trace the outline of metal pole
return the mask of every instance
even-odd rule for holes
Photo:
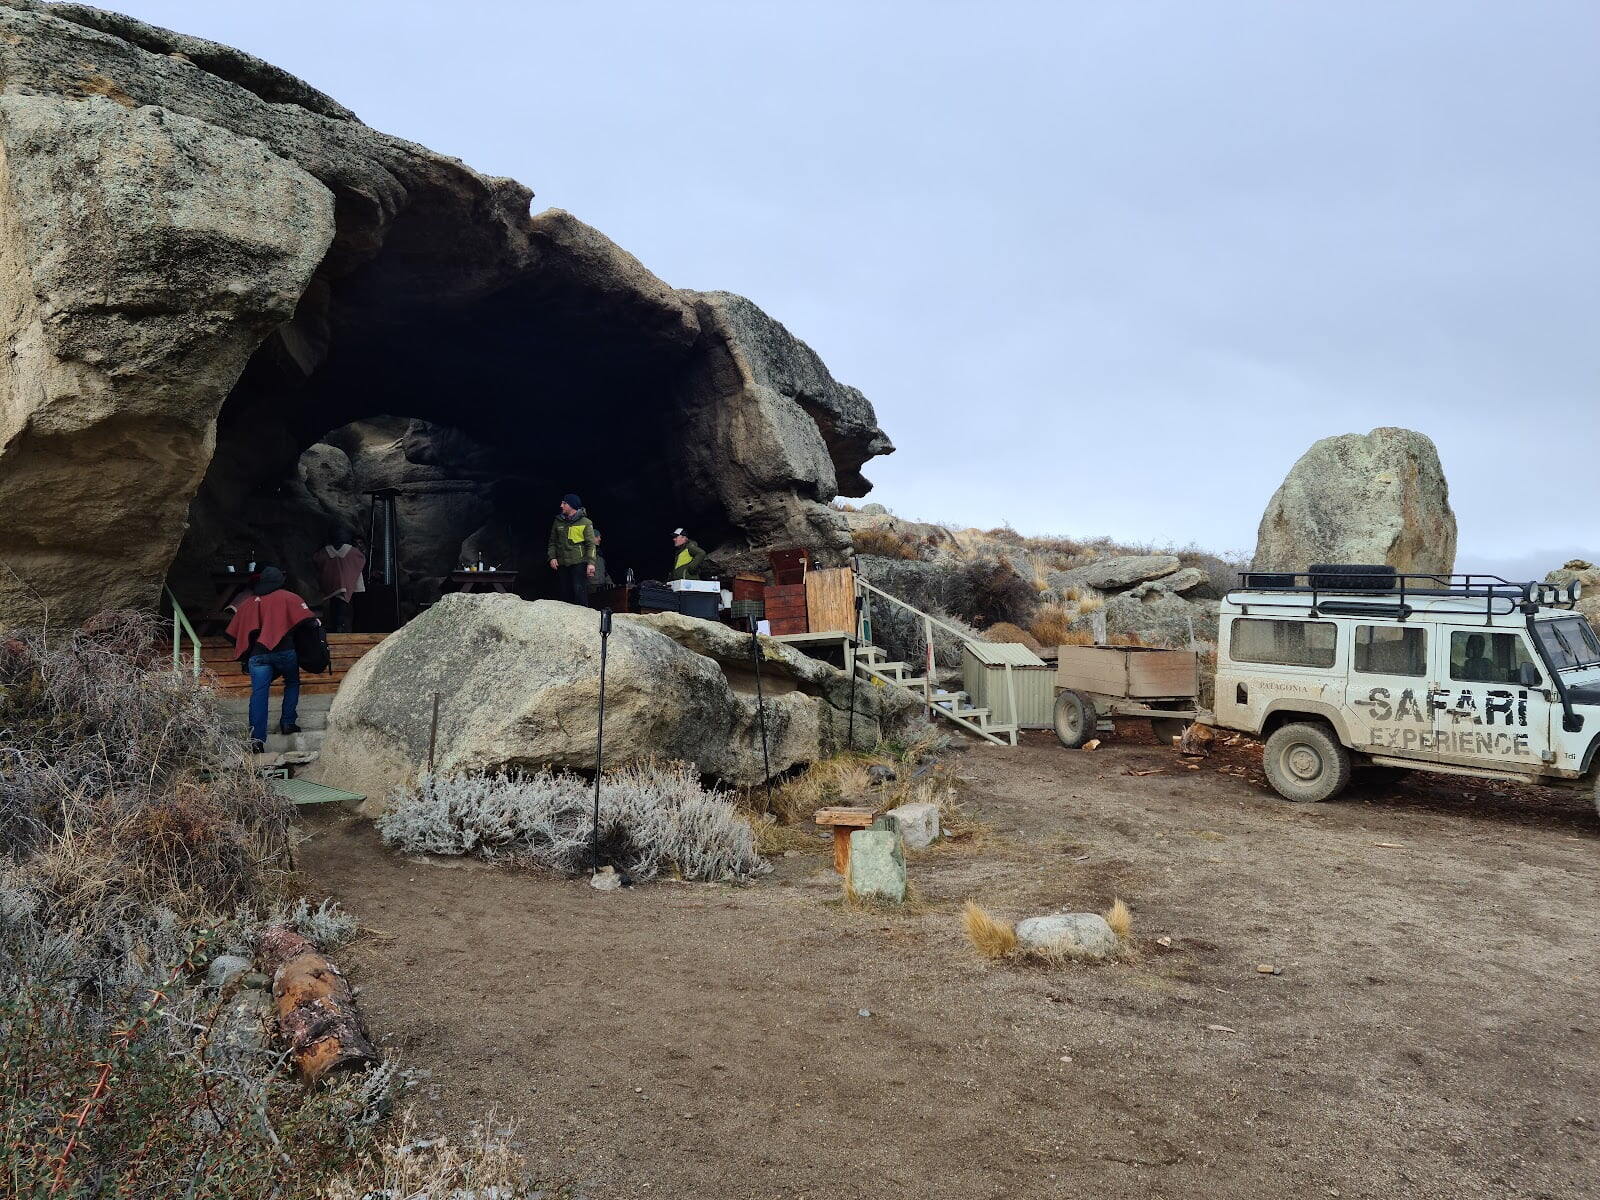
[[[764,773],[768,802],[770,807],[772,796],[771,776],[767,732],[764,709],[764,698],[760,664],[761,656],[755,619],[747,615],[747,621],[752,641],[752,648],[758,700],[758,718],[762,741]]]
[[[605,701],[605,679],[607,659],[608,641],[612,626],[612,610],[604,607],[600,614],[601,649],[596,762],[594,790],[592,838],[592,876],[597,875],[599,866],[599,824],[601,773],[603,762],[603,728]]]
[[[441,694],[437,691],[432,694],[432,716],[428,749],[427,765],[429,774],[433,774],[435,765],[435,752],[438,728],[440,702]]]

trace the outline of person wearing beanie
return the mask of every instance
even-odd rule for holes
[[[559,598],[565,602],[585,606],[589,604],[590,581],[596,576],[597,539],[595,529],[577,495],[569,493],[563,497],[551,528],[547,549],[550,568],[558,573]]]
[[[284,694],[278,732],[289,734],[300,732],[296,722],[300,687],[299,660],[295,647],[296,629],[316,618],[302,598],[285,587],[285,573],[277,566],[264,566],[250,594],[239,599],[238,608],[227,630],[236,648],[236,656],[251,679],[249,714],[253,750],[258,753],[265,749],[272,680],[281,675],[284,680]]]
[[[672,543],[675,548],[674,561],[668,577],[669,581],[699,579],[701,566],[707,557],[706,552],[693,541],[686,536],[684,529],[678,527],[673,534]]]

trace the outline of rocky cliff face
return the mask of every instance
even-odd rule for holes
[[[844,555],[850,537],[831,499],[865,493],[864,463],[893,449],[862,394],[834,381],[816,354],[746,299],[675,290],[598,232],[562,211],[530,215],[530,190],[368,127],[329,97],[248,54],[79,5],[0,0],[0,327],[10,352],[0,380],[0,496],[8,516],[0,537],[0,618],[78,618],[99,607],[152,605],[193,519],[176,585],[190,603],[203,603],[204,570],[244,528],[326,519],[299,460],[332,430],[381,415],[426,421],[496,450],[503,465],[488,492],[496,519],[517,540],[536,545],[561,493],[580,491],[619,558],[653,574],[672,525],[687,523],[732,566],[774,544],[810,544],[826,558]],[[263,558],[300,552],[265,544]]]
[[[1449,503],[1448,487],[1433,441],[1419,432],[1385,426],[1365,435],[1350,434],[1319,440],[1298,460],[1270,502],[1261,521],[1253,566],[1258,570],[1304,571],[1313,563],[1389,564],[1406,573],[1449,574],[1454,568],[1457,539],[1456,519]]]

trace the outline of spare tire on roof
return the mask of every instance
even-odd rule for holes
[[[1250,572],[1242,574],[1242,586],[1247,589],[1278,590],[1292,588],[1296,581],[1296,576],[1290,573],[1274,572]]]
[[[1309,567],[1310,585],[1314,588],[1336,590],[1384,591],[1395,590],[1397,573],[1395,567],[1384,564],[1314,564]]]

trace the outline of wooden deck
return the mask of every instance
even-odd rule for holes
[[[301,674],[301,695],[330,694],[336,692],[348,672],[367,653],[380,643],[387,635],[379,633],[328,634],[332,669],[330,674]],[[227,637],[203,637],[201,641],[202,651],[203,679],[223,697],[248,696],[250,691],[250,678],[235,659],[232,642]],[[281,680],[274,680],[274,690],[281,689]],[[185,666],[189,661],[186,653]]]

